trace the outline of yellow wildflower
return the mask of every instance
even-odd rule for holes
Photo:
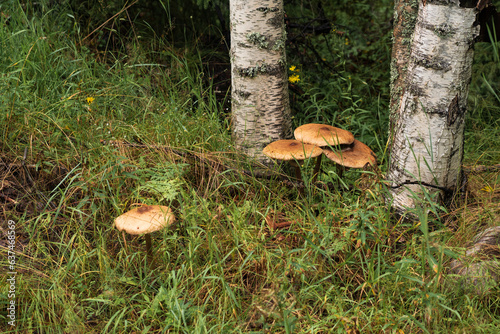
[[[94,97],[88,97],[87,96],[86,101],[89,105],[93,103],[95,99]]]
[[[479,190],[486,192],[494,192],[494,189],[493,188],[489,186],[486,186],[481,189]]]
[[[289,68],[289,70],[294,71],[295,71],[296,67],[297,66],[293,65]]]
[[[300,81],[299,75],[298,74],[294,74],[292,75],[288,78],[288,79],[290,83],[295,83],[299,81]]]

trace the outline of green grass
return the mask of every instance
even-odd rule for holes
[[[320,184],[335,184],[329,188],[310,186],[307,182],[304,196],[283,181],[249,177],[243,170],[252,170],[252,164],[231,148],[229,123],[204,71],[202,55],[189,45],[181,50],[160,37],[138,43],[134,38],[126,39],[127,52],[100,51],[85,42],[68,11],[46,9],[35,15],[15,2],[0,7],[10,18],[0,20],[0,93],[2,238],[0,242],[0,265],[7,267],[7,220],[16,222],[16,328],[9,327],[4,309],[9,301],[7,284],[0,287],[0,331],[15,333],[356,333],[495,333],[500,325],[498,288],[481,297],[460,288],[446,269],[451,259],[462,253],[464,245],[483,227],[497,225],[500,217],[498,171],[471,175],[466,201],[443,217],[438,208],[416,209],[417,224],[395,219],[386,208],[380,173],[349,171],[338,186],[335,170],[327,163]],[[353,31],[351,38],[365,59],[367,68],[352,65],[358,59],[343,37],[328,36],[331,49],[345,52],[324,54],[338,70],[324,75],[313,64],[291,55],[290,64],[301,62],[301,87],[306,92],[295,101],[294,120],[299,125],[311,119],[341,124],[372,147],[383,163],[387,127],[389,39],[374,34],[365,54],[360,45],[368,45]],[[466,132],[466,165],[490,165],[499,162],[498,104],[488,85],[498,94],[498,76],[488,76],[500,68],[491,49],[499,45],[478,45]],[[126,236],[126,243],[113,225],[113,219],[133,207],[134,203],[160,204],[172,206],[179,221],[175,227],[152,234],[156,264],[147,264],[144,238]],[[274,218],[279,222],[293,222],[288,228],[272,229],[268,223]],[[303,168],[306,180],[313,165]]]

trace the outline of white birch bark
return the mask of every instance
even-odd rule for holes
[[[262,153],[262,149],[272,141],[291,137],[291,123],[286,65],[285,48],[286,36],[284,22],[283,0],[230,0],[231,49],[230,53],[232,68],[232,129],[235,146],[263,163],[269,160]]]
[[[478,33],[479,26],[474,26],[477,11],[473,8],[459,7],[460,0],[438,1],[427,0],[425,5],[420,1],[404,89],[397,113],[398,118],[395,123],[387,178],[391,184],[392,207],[401,214],[418,205],[412,193],[422,196],[423,186],[432,193],[439,192],[437,201],[442,201],[448,189],[452,194],[460,180],[463,153],[464,123],[473,56],[473,42]]]

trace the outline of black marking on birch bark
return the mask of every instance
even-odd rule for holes
[[[284,17],[283,13],[279,12],[275,12],[277,13],[272,17],[268,19],[266,23],[272,26],[277,28],[281,28],[284,23]]]
[[[415,58],[415,63],[420,66],[430,69],[433,69],[439,71],[447,72],[452,69],[450,68],[452,67],[450,62],[440,57],[436,57],[424,55],[420,55],[416,57]]]
[[[411,76],[407,75],[406,79],[406,83],[407,91],[412,95],[414,99],[420,96],[425,96],[424,91],[420,86],[421,84],[415,80],[414,81],[413,76]],[[411,109],[415,109],[416,101],[410,102],[408,101],[404,107],[406,109],[410,107]]]
[[[445,166],[447,166],[443,169],[449,172],[444,175],[444,179],[442,181],[443,184],[448,185],[453,184],[457,184],[457,180],[459,171],[456,169],[452,169],[453,164],[456,153],[460,152],[460,147],[455,146],[454,143],[451,145],[451,149],[447,157],[446,156]]]
[[[258,7],[256,10],[261,12],[265,14],[267,14],[269,12],[275,12],[279,10],[278,8],[262,7]]]
[[[466,110],[460,110],[462,109],[459,104],[459,95],[457,94],[453,99],[450,104],[448,108],[447,119],[447,125],[450,126],[454,124],[458,117],[462,115],[465,111]]]
[[[398,172],[395,174],[404,175],[407,177],[411,177],[406,172],[405,168],[403,168],[397,163],[401,161],[401,159],[391,159],[389,170],[392,170]],[[404,177],[398,177],[401,179]]]
[[[435,34],[442,38],[447,38],[454,35],[455,33],[454,28],[451,26],[445,23],[443,23],[438,26],[434,26],[434,30],[433,30]]]
[[[441,38],[447,38],[454,35],[455,33],[454,28],[448,24],[447,23],[443,23],[439,25],[437,25],[429,23],[422,22],[421,21],[420,26],[427,30],[431,31]]]
[[[419,136],[411,136],[409,139],[410,142],[424,143],[425,145],[425,141],[424,138],[423,138]]]
[[[453,158],[456,154],[461,152],[463,145],[462,147],[458,146],[455,149],[451,150],[449,157],[450,160],[454,159]]]
[[[245,43],[241,42],[239,42],[237,43],[238,47],[245,48],[251,48],[252,46],[252,45]]]
[[[251,93],[247,91],[237,90],[235,90],[235,94],[236,94],[241,97],[246,99],[247,98],[251,95]]]

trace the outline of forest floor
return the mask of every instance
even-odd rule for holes
[[[500,223],[500,76],[499,43],[477,43],[466,124],[464,170],[468,180],[465,189],[445,208],[424,200],[412,213],[418,220],[398,219],[388,210],[385,202],[390,55],[390,0],[374,7],[339,8],[337,28],[317,34],[296,28],[310,26],[294,19],[315,14],[299,6],[289,8],[289,74],[298,79],[290,83],[294,127],[309,122],[323,122],[347,129],[376,152],[379,166],[371,170],[349,170],[340,178],[334,165],[325,163],[317,184],[310,183],[314,162],[306,161],[301,168],[304,183],[297,182],[288,168],[265,169],[232,148],[230,132],[229,57],[218,39],[210,44],[202,33],[180,45],[161,35],[140,39],[136,31],[115,46],[101,33],[87,34],[66,10],[33,9],[14,4],[0,6],[0,120],[1,128],[0,179],[0,265],[16,279],[0,286],[0,331],[10,333],[497,333],[500,326],[500,288],[490,280],[467,281],[452,272],[449,263],[458,258],[466,265],[485,262],[497,266],[498,247],[477,256],[463,257],[477,234]],[[122,235],[113,225],[115,218],[140,204],[170,206],[178,219],[174,226],[151,234],[155,260],[148,264],[143,236]],[[350,29],[340,22],[373,15],[365,24]],[[15,301],[15,311],[6,310]]]

